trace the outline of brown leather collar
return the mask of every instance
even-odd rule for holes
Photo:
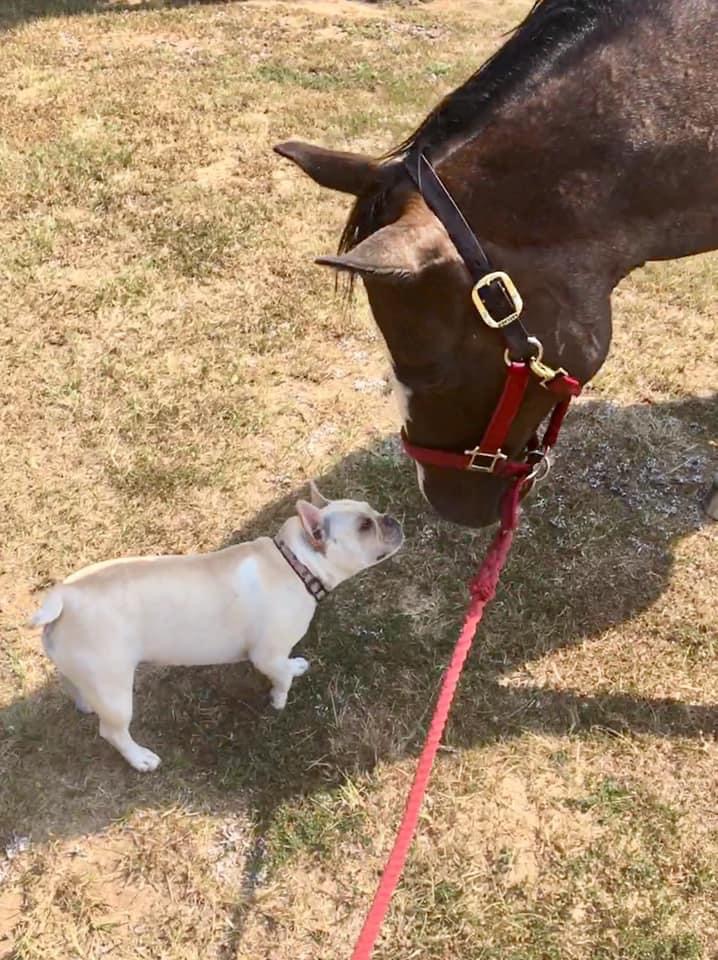
[[[326,597],[330,590],[303,564],[298,559],[292,550],[281,540],[276,536],[273,541],[276,546],[286,561],[297,575],[310,595],[314,598],[317,603]]]

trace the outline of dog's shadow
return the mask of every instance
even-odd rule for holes
[[[342,587],[321,606],[301,650],[312,662],[312,672],[295,682],[286,711],[276,715],[267,704],[267,683],[247,665],[200,669],[146,669],[138,675],[133,731],[137,739],[163,756],[163,765],[156,774],[138,775],[97,734],[96,718],[78,715],[55,682],[1,711],[0,840],[13,833],[40,839],[98,831],[137,807],[185,806],[220,812],[249,801],[256,814],[259,837],[288,798],[331,789],[380,760],[412,755],[420,748],[427,715],[459,626],[466,598],[465,584],[490,537],[439,522],[417,493],[413,470],[402,460],[392,437],[371,448],[353,453],[318,481],[326,496],[355,495],[403,516],[408,541],[400,555]],[[586,696],[529,685],[505,685],[505,675],[559,647],[580,643],[641,614],[662,592],[672,571],[674,544],[706,523],[699,501],[716,464],[709,430],[715,428],[716,398],[622,408],[594,400],[579,405],[566,427],[559,462],[551,480],[525,509],[524,522],[499,593],[484,622],[464,678],[448,739],[457,748],[531,731],[579,734],[597,726],[627,733],[649,731],[654,735],[690,737],[716,732],[717,710],[670,699],[644,699],[626,693]],[[232,542],[274,532],[303,490],[294,490],[275,501],[227,539]]]

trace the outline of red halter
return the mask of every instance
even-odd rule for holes
[[[475,281],[472,293],[473,302],[483,322],[501,333],[506,345],[504,356],[507,368],[507,378],[500,398],[482,438],[476,447],[460,452],[420,446],[412,443],[402,430],[403,447],[411,458],[424,465],[485,473],[506,477],[525,476],[527,491],[533,482],[544,477],[550,468],[549,453],[555,444],[571,399],[581,393],[581,384],[561,368],[554,369],[542,362],[543,349],[539,340],[528,335],[520,320],[523,304],[519,293],[507,273],[493,270],[486,254],[446,188],[425,156],[421,152],[417,157],[405,159],[405,167],[427,204],[444,226]],[[557,398],[541,441],[535,433],[529,442],[525,460],[510,460],[504,450],[509,431],[520,409],[531,376],[536,376],[542,387]]]
[[[507,366],[507,375],[503,391],[489,423],[478,446],[462,453],[420,446],[410,442],[402,430],[403,446],[408,455],[418,462],[426,465],[494,474],[498,476],[516,476],[533,474],[532,480],[541,479],[548,471],[548,454],[555,444],[571,399],[580,394],[581,386],[578,381],[561,371],[548,381],[541,381],[543,386],[558,398],[541,441],[535,433],[528,444],[528,461],[510,460],[503,450],[511,426],[520,409],[532,372],[531,363],[510,361]]]

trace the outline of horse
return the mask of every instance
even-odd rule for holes
[[[551,374],[567,372],[584,385],[600,370],[612,342],[611,293],[619,281],[645,262],[685,257],[718,248],[718,9],[715,0],[538,0],[501,48],[464,83],[446,96],[405,141],[378,159],[291,140],[277,145],[274,151],[295,163],[319,185],[355,197],[336,255],[319,257],[315,262],[363,279],[371,310],[390,352],[408,449],[455,452],[466,468],[448,469],[436,458],[416,456],[418,484],[439,515],[458,524],[479,528],[496,522],[510,476],[492,467],[491,458],[476,462],[477,446],[506,390],[507,366],[541,357],[515,357],[506,343],[505,317],[477,316],[477,276],[457,247],[457,228],[446,222],[452,210],[500,272],[499,291],[519,312],[530,343],[539,343]],[[556,403],[543,377],[530,377],[497,457],[525,462],[532,437]],[[443,213],[421,187],[421,163],[447,193]]]

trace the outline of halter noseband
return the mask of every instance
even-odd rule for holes
[[[581,384],[561,368],[554,369],[543,362],[543,347],[539,340],[529,335],[520,319],[523,306],[521,296],[507,273],[494,270],[486,253],[444,184],[424,154],[420,153],[404,159],[405,168],[430,209],[443,225],[473,279],[472,300],[482,321],[490,328],[498,330],[505,343],[504,359],[507,367],[507,377],[501,396],[481,440],[474,448],[459,452],[419,446],[409,441],[406,432],[402,430],[402,441],[407,454],[419,463],[431,466],[473,471],[505,477],[524,478],[526,487],[545,476],[550,468],[549,453],[556,441],[571,399],[581,393]],[[540,442],[536,433],[530,438],[525,460],[510,460],[503,450],[510,429],[519,411],[532,375],[556,399],[545,432]]]

